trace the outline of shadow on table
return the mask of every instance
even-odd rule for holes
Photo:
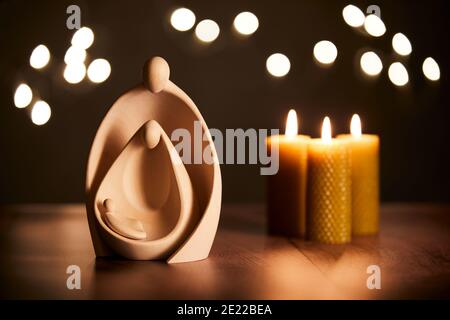
[[[186,263],[170,265],[163,261],[134,261],[110,258],[96,258],[93,264],[92,280],[90,282],[92,286],[91,289],[93,299],[100,297],[103,299],[201,299],[214,298],[216,282],[214,263],[209,259],[192,263]],[[199,279],[193,282],[192,279]]]

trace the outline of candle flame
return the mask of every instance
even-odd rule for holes
[[[360,118],[358,114],[354,114],[352,117],[351,121],[350,130],[352,136],[356,138],[361,138],[362,134],[361,122]]]
[[[322,130],[322,141],[326,143],[331,143],[332,139],[331,126],[330,118],[327,116],[326,116],[323,121]]]
[[[286,123],[286,127],[285,134],[288,138],[292,138],[295,137],[298,133],[298,124],[297,115],[295,110],[291,109],[288,114]]]

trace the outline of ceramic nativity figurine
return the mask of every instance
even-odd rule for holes
[[[144,83],[123,94],[113,105],[104,118],[95,136],[88,158],[86,184],[88,221],[95,252],[98,257],[115,256],[136,260],[165,260],[169,263],[176,263],[200,260],[208,257],[217,229],[221,206],[221,175],[216,150],[207,126],[198,109],[191,99],[179,88],[169,80],[170,70],[166,61],[158,56],[148,60],[144,66]],[[205,134],[202,144],[202,150],[210,149],[212,161],[198,164],[183,162],[170,139],[170,133],[179,128],[184,128],[194,136],[194,125],[196,121],[200,123]]]

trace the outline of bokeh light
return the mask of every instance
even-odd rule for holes
[[[247,11],[248,12],[242,12],[237,15],[234,20],[233,25],[237,32],[238,32],[243,35],[249,35],[253,34],[257,30],[259,26],[259,22],[258,19],[255,14],[252,13]]]
[[[288,58],[288,57],[283,54],[279,53],[275,53],[268,57],[268,58],[266,62],[266,67],[268,72],[272,75],[276,77],[281,77],[285,76],[289,73],[291,66],[290,62]]]
[[[367,33],[372,36],[375,37],[380,37],[385,34],[386,30],[385,24],[384,23],[378,16],[374,14],[369,14],[371,15],[366,16],[364,23],[364,27]]]
[[[196,20],[195,14],[190,10],[186,8],[179,8],[175,10],[174,10],[170,18],[170,22],[173,28],[179,31],[187,31],[191,29],[194,25]]]
[[[14,98],[14,103],[17,108],[24,108],[28,106],[31,103],[33,96],[31,88],[26,84],[23,83],[19,85],[15,91]]]
[[[74,46],[70,46],[72,47],[69,47],[65,54],[64,58],[64,62],[67,64],[71,64],[82,63],[85,61],[86,57],[86,50],[80,47]]]
[[[409,40],[405,35],[401,33],[398,33],[393,36],[392,43],[393,48],[398,55],[406,56],[412,53],[412,46]]]
[[[403,64],[399,62],[396,62],[390,65],[388,72],[388,75],[392,83],[397,86],[402,86],[406,85],[409,81],[409,76],[407,71]]]
[[[357,27],[361,27],[364,23],[365,19],[365,16],[362,10],[361,10],[357,7],[353,5],[348,5],[343,9],[342,14],[345,21],[349,26],[357,28]]]
[[[195,33],[197,37],[200,41],[208,43],[213,41],[219,36],[220,30],[219,26],[218,25],[215,21],[209,19],[205,19],[198,23],[197,27],[196,25]]]
[[[40,69],[46,66],[48,63],[50,59],[50,52],[48,48],[45,45],[41,44],[36,47],[32,52],[30,57],[29,62],[31,66],[32,67],[36,69]]]
[[[361,56],[360,63],[361,68],[364,73],[370,76],[374,76],[379,75],[383,68],[383,66],[382,62],[380,58],[375,52],[369,51],[370,52],[366,52]]]
[[[322,64],[331,64],[336,60],[338,52],[336,47],[332,42],[325,40],[318,42],[314,47],[313,53],[316,60]]]
[[[427,78],[432,81],[438,81],[440,78],[440,68],[438,64],[433,58],[429,57],[424,60],[422,67],[423,72],[426,77]]]
[[[66,64],[63,75],[65,80],[69,83],[72,84],[76,84],[81,82],[84,78],[86,74],[86,68],[84,64],[85,63],[72,63],[67,65]]]
[[[51,109],[49,105],[45,101],[39,100],[34,105],[31,112],[31,118],[32,122],[36,125],[42,125],[48,122],[51,116]]]
[[[78,47],[83,49],[87,49],[88,48],[93,44],[94,40],[94,34],[92,30],[90,28],[86,27],[82,27],[74,33],[74,34],[71,41],[72,46]]]
[[[109,62],[105,59],[96,59],[90,63],[87,73],[90,80],[95,83],[99,83],[103,82],[109,78],[111,71],[111,67]]]

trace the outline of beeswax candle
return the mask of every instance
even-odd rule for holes
[[[351,134],[339,135],[338,139],[347,141],[351,150],[352,174],[352,233],[355,235],[367,235],[376,234],[379,229],[379,137],[376,135],[362,134],[361,123],[359,116],[355,114],[352,118],[351,123]]]
[[[285,135],[280,135],[272,136],[267,139],[267,146],[270,151],[273,144],[278,148],[279,158],[279,169],[277,173],[268,177],[267,200],[268,198],[268,229],[269,233],[287,236],[298,237],[304,236],[305,232],[306,200],[307,156],[307,144],[310,136],[298,135],[298,122],[295,110],[290,110],[287,118]]]
[[[329,118],[327,116],[323,122],[321,139],[311,139],[308,148],[307,207],[307,235],[310,240],[326,243],[335,244],[346,243],[351,241],[351,179],[350,175],[351,171],[348,144],[345,140],[332,139],[331,134],[331,126]]]

